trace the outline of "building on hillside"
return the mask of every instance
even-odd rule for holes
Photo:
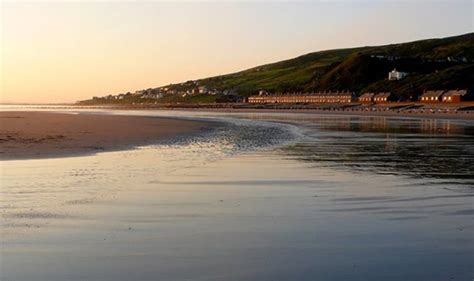
[[[225,90],[221,93],[225,96],[238,96],[238,92],[234,90],[226,90],[228,89]]]
[[[186,94],[189,95],[195,95],[199,94],[199,88],[197,87],[194,88],[186,90]]]
[[[148,92],[144,93],[141,97],[141,99],[159,99],[163,97],[163,93],[155,91],[156,92],[149,91],[151,92]]]
[[[208,92],[208,91],[207,87],[203,86],[199,86],[198,88],[199,94],[207,94]]]
[[[409,74],[405,72],[396,71],[398,70],[394,69],[388,74],[388,80],[400,80],[404,78]]]
[[[424,103],[436,103],[441,101],[442,99],[442,97],[445,92],[444,90],[437,90],[433,91],[427,91],[422,94],[420,98],[420,101]]]
[[[359,102],[362,103],[371,103],[375,100],[374,99],[375,94],[373,93],[363,93],[358,99]]]
[[[219,93],[219,91],[215,89],[210,89],[212,90],[208,90],[207,94],[210,95],[218,95]]]
[[[139,90],[137,91],[136,91],[132,94],[135,95],[141,95],[147,92],[147,90]]]
[[[252,96],[248,98],[248,103],[352,103],[355,99],[354,92],[348,92],[329,92],[307,93],[289,93],[273,95],[262,95]]]
[[[454,103],[460,102],[463,101],[472,100],[473,98],[471,94],[466,90],[450,90],[443,94],[442,100],[443,102]]]
[[[381,93],[377,93],[374,97],[373,99],[375,103],[381,103],[395,101],[396,99],[395,95],[394,95],[389,92],[383,92]]]

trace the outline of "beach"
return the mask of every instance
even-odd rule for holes
[[[221,125],[205,134],[183,132],[185,141],[170,134],[166,142],[159,142],[136,149],[125,149],[67,157],[54,157],[0,162],[2,177],[0,196],[2,246],[0,250],[0,279],[8,281],[117,280],[272,280],[411,280],[415,281],[450,280],[471,280],[474,234],[472,201],[474,181],[471,169],[474,158],[474,124],[468,120],[447,120],[323,114],[206,112],[165,110],[127,111],[104,110],[93,114],[97,120],[107,117],[116,120],[182,120],[204,124],[218,121]],[[71,108],[71,113],[87,116],[91,113]]]
[[[5,1],[1,3],[0,172],[0,281],[474,281],[474,0],[447,0],[238,1],[64,1]]]
[[[178,135],[195,133],[205,129],[209,125],[203,122],[182,120],[170,118],[163,118],[136,116],[121,116],[100,114],[78,114],[54,112],[46,112],[6,111],[0,113],[0,159],[20,159],[54,157],[78,155],[117,150],[138,146],[152,144],[158,141]]]

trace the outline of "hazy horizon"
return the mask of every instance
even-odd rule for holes
[[[234,72],[261,65],[295,57],[308,53],[328,49],[378,45],[452,36],[473,32],[474,21],[473,1],[425,1],[413,3],[406,1],[353,1],[321,2],[298,3],[270,2],[249,3],[224,2],[182,3],[154,2],[76,2],[26,3],[2,2],[1,7],[1,44],[2,48],[1,63],[2,70],[0,103],[50,103],[73,102],[81,99],[159,86]]]

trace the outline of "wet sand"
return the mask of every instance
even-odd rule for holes
[[[72,114],[45,112],[0,112],[0,160],[72,156],[107,151],[126,149],[131,147],[149,144],[181,134],[195,133],[206,128],[209,124],[203,122],[151,117],[84,114]]]
[[[0,235],[2,239],[0,250],[0,280],[71,281],[185,280],[300,281],[325,280],[344,281],[391,280],[396,281],[471,280],[474,248],[473,197],[474,123],[455,120],[426,120],[340,116],[247,114],[248,122],[228,117],[236,125],[220,126],[211,134],[192,137],[190,142],[151,146],[141,149],[125,150],[82,157],[43,159],[32,161],[0,161],[2,176],[0,192]],[[284,140],[294,132],[294,142],[272,148],[267,140]],[[261,124],[267,121],[293,122],[299,128],[295,131],[279,124]],[[176,116],[178,112],[163,112],[167,116]],[[199,113],[185,112],[190,119]]]

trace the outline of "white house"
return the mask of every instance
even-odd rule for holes
[[[390,80],[400,80],[407,76],[409,74],[405,72],[400,72],[395,69],[390,72],[389,71],[388,78]]]
[[[200,94],[204,94],[208,93],[208,89],[204,86],[200,86],[199,85],[198,90]]]

